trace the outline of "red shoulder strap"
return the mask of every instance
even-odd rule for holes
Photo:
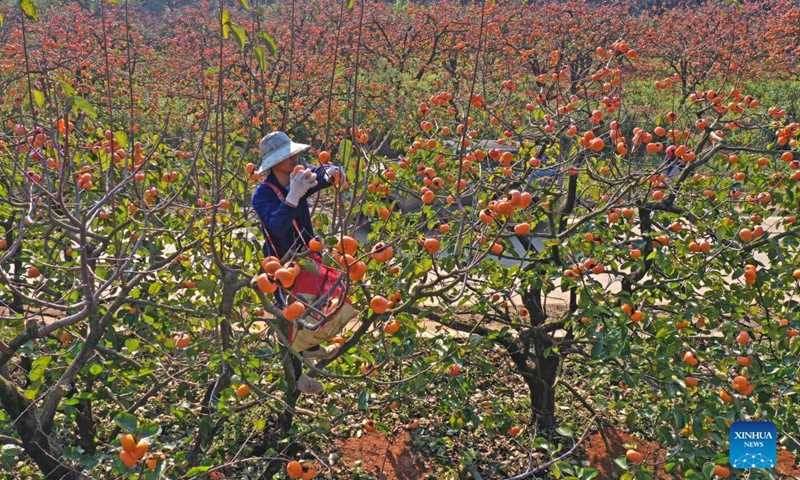
[[[285,197],[278,186],[266,179],[263,183],[271,187],[271,188],[281,202],[285,202]],[[278,250],[274,245],[269,234],[269,232],[262,219],[262,226],[266,234],[267,238],[274,251],[277,256]],[[293,224],[295,229],[298,233],[300,240],[305,243],[303,237],[296,220],[293,220]]]

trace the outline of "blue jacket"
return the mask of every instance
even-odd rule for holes
[[[313,166],[305,165],[317,175],[317,184],[308,191],[299,202],[296,208],[290,206],[280,199],[268,182],[278,187],[284,199],[288,193],[288,189],[282,187],[272,171],[265,180],[255,188],[252,198],[252,205],[260,220],[265,239],[263,250],[265,257],[273,255],[281,259],[292,247],[300,244],[300,237],[302,233],[302,243],[307,244],[314,236],[309,207],[308,198],[318,191],[331,185],[326,176],[326,168],[319,166]],[[297,228],[293,225],[296,220]]]

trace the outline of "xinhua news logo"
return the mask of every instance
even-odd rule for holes
[[[777,462],[777,432],[774,423],[768,421],[750,422],[739,421],[732,423],[730,431],[730,453],[731,465],[735,468],[749,469],[756,468],[774,468]]]

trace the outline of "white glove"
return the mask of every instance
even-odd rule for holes
[[[339,172],[339,178],[341,183],[344,183],[346,180],[346,172],[344,168],[340,166],[329,165],[326,170],[326,178],[331,184],[337,171]]]
[[[305,194],[313,187],[317,184],[317,178],[313,171],[306,169],[295,174],[290,174],[289,194],[286,197],[286,202],[291,206],[296,207]]]

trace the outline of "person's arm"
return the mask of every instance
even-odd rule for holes
[[[273,190],[268,186],[260,185],[256,190],[253,196],[252,203],[253,207],[260,219],[266,227],[269,234],[279,237],[284,237],[288,235],[294,219],[295,218],[296,208],[279,199]]]

